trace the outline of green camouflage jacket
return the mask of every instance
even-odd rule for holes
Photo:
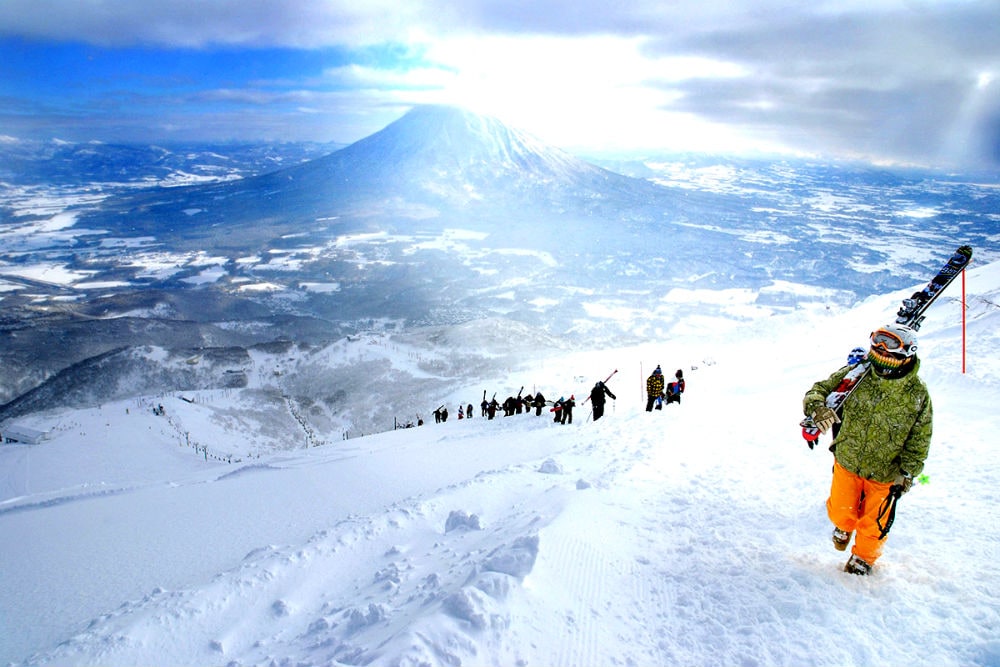
[[[912,369],[902,377],[894,379],[883,378],[872,372],[865,377],[848,399],[842,409],[840,430],[835,440],[835,459],[846,469],[864,478],[891,484],[904,470],[914,476],[921,474],[929,450],[932,433],[932,403],[925,384],[918,376],[920,362],[917,358]],[[815,383],[802,400],[805,416],[812,416],[817,408],[824,404],[828,393],[833,392],[851,367],[845,366],[825,380]]]

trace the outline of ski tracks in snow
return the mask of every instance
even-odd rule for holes
[[[775,479],[743,480],[741,460],[755,455],[752,447],[730,448],[741,434],[740,420],[720,423],[709,406],[692,402],[651,413],[636,412],[592,425],[607,434],[585,450],[565,452],[557,459],[569,477],[585,479],[592,485],[572,496],[560,515],[541,530],[538,563],[525,581],[524,594],[535,610],[524,614],[526,618],[556,617],[553,627],[533,632],[518,625],[516,609],[511,641],[523,645],[558,646],[553,655],[536,655],[535,660],[558,667],[598,664],[701,664],[707,657],[705,648],[729,641],[726,661],[739,662],[748,657],[769,665],[783,658],[769,646],[755,641],[754,624],[771,624],[780,637],[788,633],[783,621],[774,612],[775,604],[795,618],[804,608],[796,569],[788,577],[788,598],[768,600],[757,582],[761,572],[779,571],[785,564],[784,545],[771,539],[781,523],[791,519],[780,514],[783,508],[732,509],[733,504],[759,505],[763,489],[781,477],[781,464],[776,465]],[[711,601],[731,597],[733,582],[744,591],[734,609],[715,604]],[[541,633],[559,634],[559,642],[541,642]],[[717,438],[714,431],[731,429],[734,438]],[[714,430],[711,438],[700,437],[706,425]],[[760,523],[737,519],[757,515]]]
[[[669,531],[665,529],[676,509],[661,495],[672,467],[656,469],[664,452],[664,433],[671,429],[669,417],[638,413],[588,426],[604,430],[601,444],[564,452],[558,459],[567,478],[578,479],[576,491],[556,518],[540,530],[539,561],[525,581],[522,602],[527,606],[519,613],[515,606],[509,643],[529,647],[556,647],[552,655],[535,655],[533,662],[561,667],[598,664],[668,664],[667,643],[658,639],[669,630],[673,605],[672,593],[662,576],[663,558]],[[544,628],[531,628],[523,619],[550,617],[554,623]]]

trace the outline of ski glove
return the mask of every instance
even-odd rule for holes
[[[835,423],[840,423],[840,419],[834,410],[827,406],[823,405],[816,409],[812,417],[816,426],[820,429],[821,433],[826,433]]]
[[[899,487],[901,495],[907,493],[911,488],[913,483],[913,479],[912,475],[904,471],[902,471],[900,475],[896,479],[893,485]]]

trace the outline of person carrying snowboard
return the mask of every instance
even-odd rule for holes
[[[592,404],[593,420],[596,421],[603,416],[606,400],[606,396],[610,397],[612,400],[616,400],[616,396],[610,390],[603,381],[598,381],[590,393],[590,399]]]
[[[922,472],[931,442],[933,411],[928,389],[918,375],[919,366],[916,332],[910,327],[892,323],[872,333],[867,358],[872,370],[859,383],[844,404],[840,415],[826,404],[826,399],[852,367],[848,365],[813,385],[803,398],[803,411],[823,433],[840,422],[840,429],[831,446],[835,459],[827,512],[834,525],[832,539],[836,550],[845,551],[855,533],[852,554],[843,569],[852,574],[867,575],[882,553],[885,538],[894,515],[895,501],[910,489],[914,477]]]

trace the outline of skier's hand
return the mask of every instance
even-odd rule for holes
[[[840,423],[840,419],[834,410],[827,406],[823,405],[816,409],[812,417],[815,424],[820,430],[821,433],[826,433],[835,423]]]
[[[912,488],[913,480],[912,475],[904,471],[903,470],[894,482],[894,486],[899,487],[901,494],[905,494]]]

